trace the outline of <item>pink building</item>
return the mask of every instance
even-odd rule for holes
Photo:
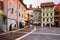
[[[11,31],[13,29],[17,29],[19,25],[19,22],[23,20],[24,22],[25,17],[24,19],[24,14],[27,9],[26,5],[24,4],[22,0],[2,0],[3,4],[3,9],[4,7],[3,12],[6,16],[7,14],[7,31]]]

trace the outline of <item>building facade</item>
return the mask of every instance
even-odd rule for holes
[[[19,22],[24,21],[26,19],[24,18],[25,11],[27,10],[27,8],[26,5],[23,2],[22,0],[2,0],[3,3],[0,5],[3,6],[3,8],[1,7],[3,9],[3,13],[7,16],[7,27],[6,27],[7,29],[5,30],[10,31],[15,29],[18,29],[19,28]],[[0,11],[2,13],[2,11]],[[2,4],[4,4],[2,5]],[[4,9],[3,8],[4,8]]]
[[[33,18],[34,22],[38,22],[41,23],[41,12],[40,8],[35,8],[33,12]]]
[[[60,25],[60,3],[56,5],[55,6],[55,11],[54,18],[54,22],[55,26],[59,27]]]
[[[41,24],[42,28],[44,26],[49,26],[54,25],[54,3],[52,2],[48,2],[46,3],[41,3]]]

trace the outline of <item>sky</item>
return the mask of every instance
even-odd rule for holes
[[[60,3],[60,0],[23,0],[23,1],[27,6],[28,8],[31,3],[33,8],[34,7],[40,6],[41,3],[50,2],[54,2],[56,4]]]

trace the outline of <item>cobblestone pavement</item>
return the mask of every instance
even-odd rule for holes
[[[34,29],[31,29],[28,27],[26,28],[25,29],[14,32],[9,33],[1,35],[0,36],[0,40],[15,40],[15,39],[24,35]],[[25,32],[27,33],[24,33]]]
[[[50,27],[52,28],[45,27],[47,28],[37,28],[37,30],[30,35],[20,40],[60,40],[60,28],[56,28]],[[53,34],[48,34],[50,33],[51,33]],[[46,32],[47,34],[45,34]],[[55,35],[54,36],[54,34],[55,34]],[[58,36],[58,34],[59,34],[59,35]]]
[[[37,34],[32,34],[20,40],[60,40],[60,36],[53,35],[49,35]]]
[[[47,28],[36,28],[38,29],[34,32],[42,33],[40,32],[45,33],[53,33],[60,34],[60,28],[56,28],[52,27],[51,28],[45,27]]]
[[[3,34],[5,35],[0,35],[0,40],[13,40],[25,34],[26,33],[24,33],[12,32],[13,33]]]

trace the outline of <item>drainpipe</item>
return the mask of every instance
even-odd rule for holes
[[[9,31],[8,22],[8,0],[6,2],[6,14],[7,12],[6,16],[7,14],[6,26],[6,31]]]
[[[19,29],[18,20],[18,0],[17,1],[17,25]]]

